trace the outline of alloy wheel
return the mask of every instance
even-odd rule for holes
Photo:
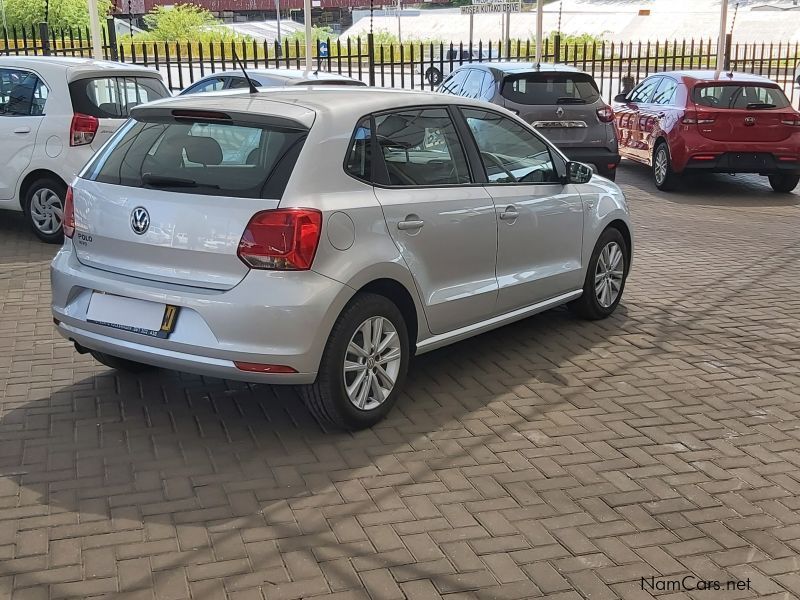
[[[358,409],[367,411],[377,408],[388,398],[394,388],[400,371],[402,352],[399,336],[396,329],[390,320],[384,317],[379,316],[367,319],[357,328],[348,345],[345,355],[343,368],[345,389],[349,400]]]
[[[656,151],[654,170],[654,176],[657,184],[660,185],[665,181],[668,169],[668,157],[666,149],[662,146]]]
[[[595,291],[597,300],[601,307],[608,308],[613,305],[619,296],[622,286],[624,274],[624,255],[617,242],[609,242],[602,250],[599,255],[595,271]]]
[[[57,233],[62,228],[63,212],[63,201],[57,193],[48,188],[42,188],[33,193],[31,200],[30,210],[31,219],[36,229],[43,234],[50,235]]]

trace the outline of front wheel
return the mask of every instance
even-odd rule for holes
[[[604,319],[613,313],[621,300],[628,272],[627,258],[628,254],[627,244],[619,229],[609,227],[602,233],[596,244],[589,263],[581,297],[569,304],[569,308],[579,317],[590,320]]]
[[[793,191],[800,182],[800,175],[782,174],[775,174],[768,177],[771,186],[775,192],[782,193],[789,193]]]
[[[662,141],[656,148],[653,157],[653,176],[656,187],[660,190],[667,191],[674,189],[676,183],[677,177],[672,168],[668,145]]]
[[[62,221],[67,188],[62,182],[52,177],[44,177],[34,181],[28,188],[24,198],[23,208],[29,224],[38,238],[47,243],[63,243],[63,234]]]
[[[425,78],[428,83],[435,86],[440,84],[443,78],[442,73],[438,68],[434,67],[429,67],[425,73]]]
[[[346,429],[355,430],[370,427],[384,418],[396,401],[405,379],[410,356],[410,346],[405,320],[396,305],[382,295],[363,294],[356,297],[343,311],[333,328],[325,348],[316,382],[301,389],[305,403],[317,419]]]

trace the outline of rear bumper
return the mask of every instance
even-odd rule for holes
[[[723,152],[717,155],[710,153],[696,153],[689,157],[684,169],[688,171],[696,171],[726,173],[757,173],[762,175],[781,174],[800,174],[800,156],[794,156],[795,160],[782,159],[781,155],[766,153]]]
[[[620,155],[618,151],[614,151],[607,148],[587,147],[560,147],[561,151],[571,160],[594,165],[598,171],[602,172],[615,169],[620,161]]]
[[[235,287],[226,291],[208,290],[154,282],[104,271],[83,265],[75,258],[71,241],[67,240],[65,246],[56,256],[51,266],[53,298],[52,311],[60,335],[88,349],[163,368],[235,380],[275,384],[306,384],[315,381],[321,356],[334,322],[354,292],[351,288],[312,271],[290,273],[280,272],[252,271]],[[179,311],[174,330],[168,339],[156,338],[88,322],[85,315],[93,291],[179,306]],[[288,366],[298,372],[283,374],[253,372],[237,369],[235,362]]]

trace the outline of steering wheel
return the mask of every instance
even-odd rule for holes
[[[482,151],[481,154],[482,157],[486,157],[496,166],[500,169],[514,182],[518,181],[516,177],[505,167],[500,159],[492,153],[486,151]]]

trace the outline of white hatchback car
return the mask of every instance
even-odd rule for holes
[[[0,209],[23,210],[36,236],[47,242],[60,243],[63,238],[62,215],[68,185],[95,152],[125,120],[134,106],[170,95],[157,72],[140,67],[105,61],[67,57],[12,57],[0,57],[0,191]]]
[[[318,417],[351,428],[370,426],[384,416],[398,397],[411,357],[568,302],[583,318],[607,318],[620,302],[632,255],[632,234],[625,198],[615,183],[593,175],[590,167],[570,161],[525,122],[502,108],[461,97],[395,90],[296,86],[256,94],[188,95],[135,108],[130,119],[77,178],[67,198],[64,246],[52,263],[53,314],[59,333],[108,366],[134,370],[150,365],[246,381],[303,385],[305,401]]]

